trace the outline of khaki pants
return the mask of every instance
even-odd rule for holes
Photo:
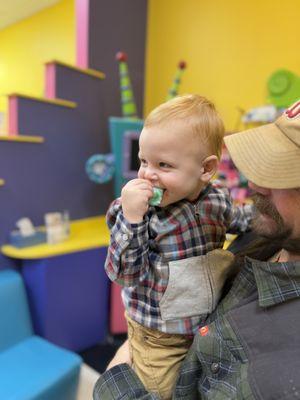
[[[185,357],[188,350],[192,343],[193,339],[183,335],[169,334],[147,328],[137,323],[127,316],[129,346],[133,363],[133,367],[139,377],[147,389],[152,392],[158,393],[162,400],[167,400],[171,399],[173,390],[181,363]]]

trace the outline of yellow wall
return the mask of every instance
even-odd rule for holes
[[[174,75],[178,60],[182,59],[186,60],[188,67],[183,77],[180,93],[194,92],[206,95],[216,103],[228,130],[235,129],[239,114],[236,107],[246,108],[264,104],[266,99],[266,82],[271,73],[279,68],[286,68],[300,75],[300,53],[299,48],[300,26],[299,22],[300,8],[300,0],[253,0],[249,2],[238,0],[149,0],[147,65],[146,82],[145,110],[146,114],[155,106],[164,100]]]
[[[6,94],[14,92],[18,92],[38,96],[43,96],[44,88],[44,69],[43,64],[48,61],[55,59],[74,64],[75,60],[75,11],[74,0],[62,0],[61,2],[3,30],[0,33],[0,111],[6,111]]]
[[[278,68],[287,68],[300,75],[300,58],[299,47],[300,27],[298,19],[300,11],[300,4],[298,0],[288,0],[284,3],[280,0],[252,0],[250,4],[239,0],[216,0],[212,2],[205,0],[149,0],[145,109],[146,113],[165,99],[179,60],[183,59],[187,61],[188,67],[184,75],[180,93],[194,92],[201,93],[215,101],[224,119],[228,130],[235,128],[239,115],[237,107],[245,109],[258,105],[264,104],[266,97],[266,82],[271,73]],[[6,94],[16,91],[39,96],[43,95],[44,62],[55,59],[71,63],[75,63],[75,13],[74,0],[63,0],[56,5],[42,11],[31,17],[0,31],[0,111],[6,110]]]

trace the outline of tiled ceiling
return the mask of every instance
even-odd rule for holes
[[[30,16],[38,12],[59,2],[61,0],[0,0],[0,30],[5,28]]]

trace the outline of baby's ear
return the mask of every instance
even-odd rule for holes
[[[202,161],[201,178],[202,182],[207,183],[211,180],[216,173],[218,166],[218,160],[217,156],[213,155],[211,155]]]

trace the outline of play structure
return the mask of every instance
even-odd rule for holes
[[[6,212],[1,214],[2,224],[2,240],[7,242],[8,235],[20,217],[28,217],[37,225],[42,225],[44,215],[50,211],[69,210],[72,219],[70,238],[56,245],[44,244],[20,249],[3,243],[2,250],[3,266],[19,266],[27,288],[31,314],[35,332],[53,343],[73,351],[80,351],[104,340],[108,331],[108,312],[109,284],[102,267],[106,249],[105,233],[101,231],[100,203],[105,197],[110,198],[109,194],[98,190],[86,179],[84,171],[84,161],[92,151],[95,145],[100,145],[97,123],[98,119],[98,110],[91,104],[101,104],[100,97],[104,75],[101,71],[70,66],[58,61],[47,62],[45,68],[45,99],[39,99],[17,94],[9,95],[9,136],[0,138],[0,170],[4,174],[5,184],[1,189],[1,200]],[[89,234],[96,231],[103,243],[95,245]]]

